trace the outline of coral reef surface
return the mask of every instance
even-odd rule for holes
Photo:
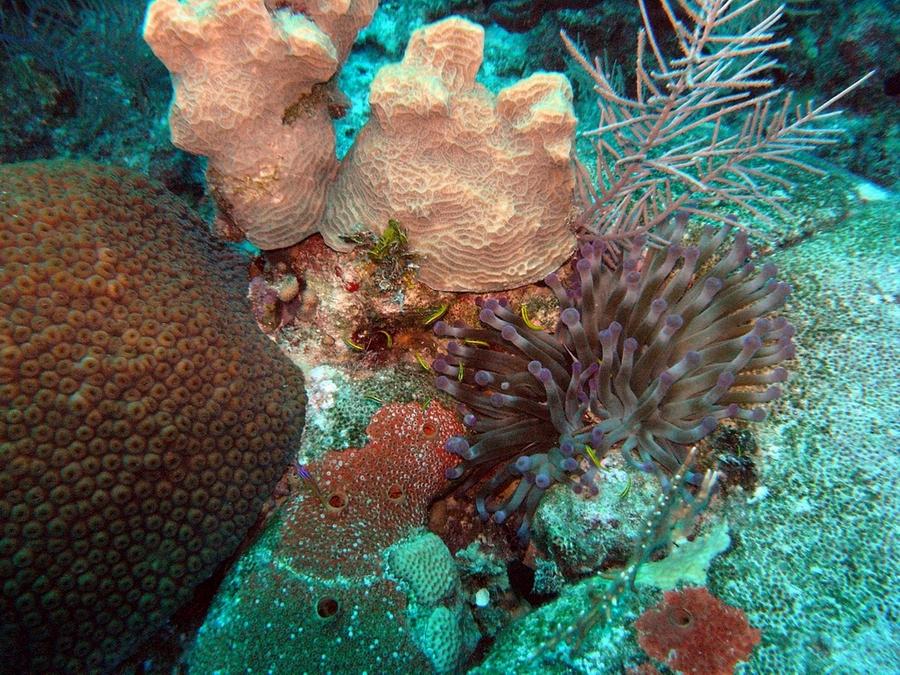
[[[386,405],[375,414],[368,428],[369,443],[364,447],[335,452],[300,468],[290,495],[263,535],[231,571],[186,660],[192,670],[307,672],[423,672],[435,665],[454,664],[472,650],[472,625],[466,622],[466,608],[459,604],[459,582],[449,552],[436,536],[419,534],[427,519],[427,505],[443,486],[442,472],[454,459],[442,450],[444,441],[461,427],[453,414],[435,401],[424,408],[418,403]],[[448,628],[455,621],[456,637],[436,631],[438,626]],[[406,579],[401,589],[392,579]],[[410,546],[420,551],[410,559]]]

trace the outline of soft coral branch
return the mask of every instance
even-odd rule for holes
[[[677,39],[679,55],[671,58],[662,51],[651,25],[644,0],[639,0],[644,26],[637,39],[635,98],[618,91],[596,58],[592,64],[563,31],[562,38],[568,51],[593,80],[601,112],[598,126],[583,135],[591,138],[595,149],[596,179],[592,179],[586,167],[578,166],[579,184],[577,195],[583,209],[577,227],[586,238],[620,239],[650,231],[688,203],[724,200],[764,221],[769,221],[763,205],[788,218],[791,213],[765,187],[771,184],[790,189],[793,185],[759,166],[763,162],[776,162],[817,174],[816,169],[796,155],[835,142],[836,129],[820,128],[815,125],[835,114],[828,109],[871,76],[871,72],[823,104],[792,107],[791,95],[774,88],[768,72],[778,64],[769,54],[789,46],[790,40],[775,41],[773,31],[784,11],[780,7],[748,29],[732,29],[734,23],[760,2],[748,0],[736,6],[729,0],[677,0],[678,9],[690,20],[687,26],[678,19],[671,0],[659,0]],[[713,127],[708,138],[685,142],[685,136],[705,126]],[[702,210],[704,215],[722,220],[725,216]],[[739,131],[725,131],[734,124]]]

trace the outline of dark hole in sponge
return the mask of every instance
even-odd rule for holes
[[[884,93],[888,96],[894,97],[900,95],[900,71],[887,76],[884,81]]]
[[[669,610],[667,617],[670,623],[674,626],[685,628],[690,626],[694,620],[692,616],[686,609],[679,607],[674,607]]]
[[[316,606],[317,615],[322,619],[328,619],[333,617],[339,612],[339,603],[334,597],[326,596],[319,599]]]

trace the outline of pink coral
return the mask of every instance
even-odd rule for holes
[[[324,208],[326,188],[337,169],[330,112],[339,97],[332,80],[351,47],[357,31],[369,21],[377,5],[377,0],[348,0],[340,4],[323,0],[303,3],[304,13],[294,13],[288,6],[268,12],[263,0],[219,0],[214,3],[196,0],[155,0],[149,6],[144,28],[144,39],[172,74],[175,92],[170,111],[171,140],[177,147],[209,158],[207,180],[219,206],[222,229],[242,231],[252,243],[266,250],[291,245],[317,231]]]
[[[359,224],[380,234],[392,218],[400,222],[409,237],[410,250],[421,257],[419,279],[432,288],[451,291],[505,289],[536,281],[560,265],[573,252],[575,240],[568,224],[575,181],[570,159],[575,124],[571,88],[564,75],[539,72],[500,91],[496,97],[474,79],[483,57],[483,28],[454,16],[414,31],[401,63],[382,67],[373,82],[369,98],[372,115],[344,162],[328,197],[323,234],[329,246],[341,251],[349,246],[338,235],[352,232]]]
[[[570,226],[575,178],[571,157],[576,122],[569,80],[557,73],[536,73],[502,90],[495,96],[475,80],[483,58],[484,30],[479,26],[455,16],[414,31],[402,62],[381,68],[369,93],[372,116],[343,163],[337,164],[332,117],[341,115],[347,103],[335,86],[336,75],[359,29],[371,19],[377,0],[215,0],[153,0],[148,10],[143,36],[173,75],[175,94],[170,112],[172,142],[180,148],[209,158],[207,180],[219,208],[219,229],[234,239],[243,236],[264,250],[290,246],[318,231],[335,251],[352,248],[344,236],[365,229],[381,234],[391,218],[399,221],[409,237],[410,250],[419,256],[420,280],[434,289],[460,291],[503,290],[535,281],[565,262],[576,246]]]
[[[690,587],[682,590],[665,592],[663,600],[656,606],[648,609],[636,620],[639,644],[648,655],[664,662],[673,669],[694,675],[728,675],[733,673],[735,664],[746,659],[760,640],[760,631],[750,626],[744,613],[739,609],[725,604],[711,594],[703,587]]]

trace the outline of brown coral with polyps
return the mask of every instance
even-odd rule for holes
[[[0,166],[0,455],[0,640],[6,668],[19,673],[109,670],[189,598],[194,587],[234,550],[258,515],[301,434],[305,401],[302,376],[257,329],[245,301],[246,285],[222,246],[211,241],[202,223],[160,188],[133,172],[85,163],[42,162]]]

